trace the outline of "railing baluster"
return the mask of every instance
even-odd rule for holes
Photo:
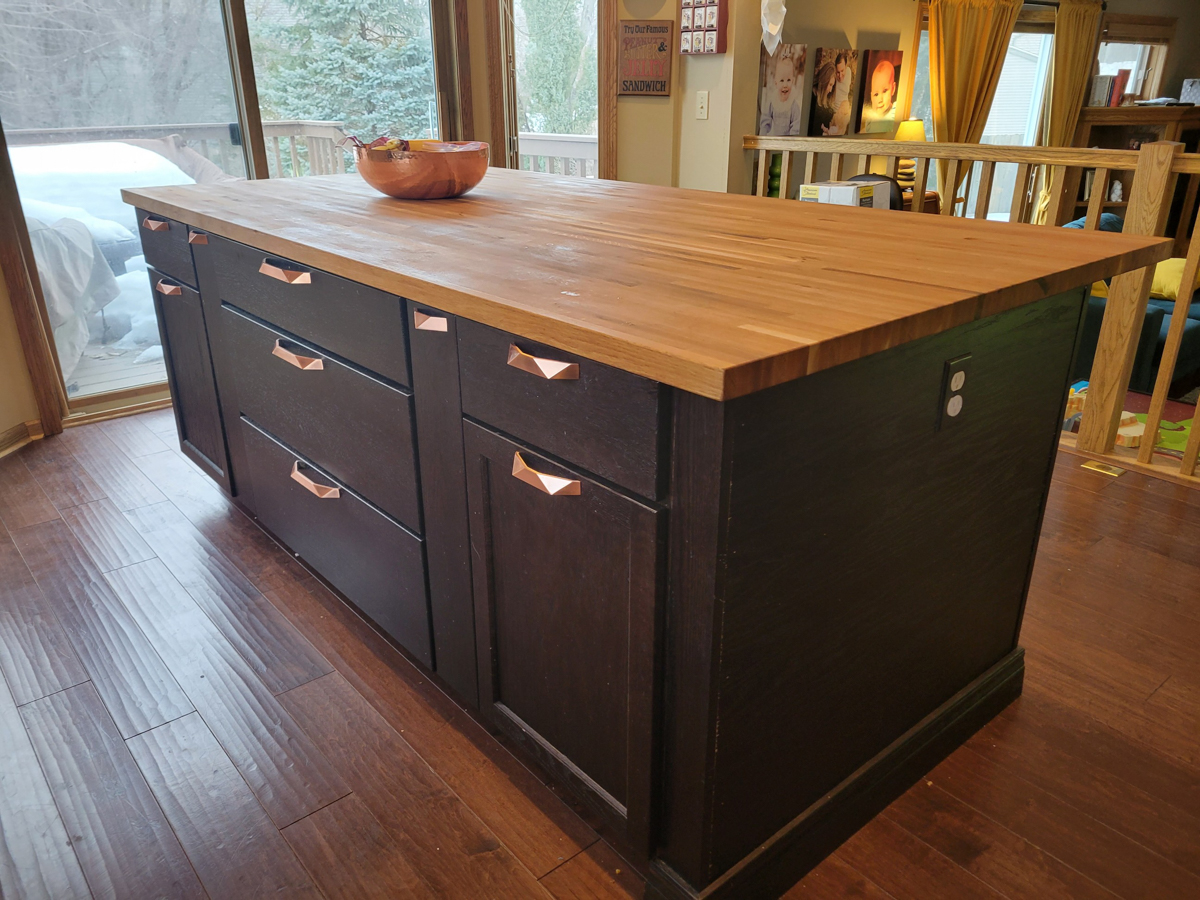
[[[819,155],[817,151],[806,152],[806,157],[802,184],[810,184],[815,182],[817,166],[819,161]]]
[[[1164,346],[1138,457],[1139,462],[1147,463],[1151,461],[1176,364],[1193,296],[1197,273],[1200,268],[1200,228],[1195,228],[1193,232],[1186,261],[1172,315],[1172,319]],[[1200,430],[1193,416],[1193,425],[1188,444],[1192,443],[1193,438]]]
[[[755,194],[761,197],[765,197],[768,193],[767,188],[769,177],[769,164],[771,155],[770,152],[764,149],[760,149],[757,153],[758,165]]]
[[[781,163],[779,197],[779,199],[787,199],[791,172],[792,151],[783,151]]]
[[[1049,173],[1053,184],[1050,203],[1045,224],[1054,226],[1059,224],[1058,220],[1062,206],[1068,178],[1068,168],[1064,166],[1052,166]]]
[[[994,179],[994,161],[986,160],[982,162],[975,211],[975,219],[987,219]]]
[[[1019,223],[1023,221],[1028,197],[1028,183],[1031,167],[1030,163],[1020,163],[1018,167],[1009,221]]]
[[[949,159],[947,168],[946,181],[941,187],[942,206],[941,214],[945,216],[954,216],[956,208],[958,173],[962,162],[957,159]]]
[[[899,161],[899,157],[895,156],[888,156],[886,159],[885,174],[890,178],[896,178],[898,170]]]
[[[965,163],[967,168],[966,175],[963,183],[962,192],[963,203],[962,208],[962,218],[968,217],[970,195],[975,168],[974,162],[968,159]]]
[[[1110,174],[1108,168],[1096,168],[1089,198],[1085,224],[1085,230],[1098,230],[1105,198],[1108,190]]]
[[[283,173],[280,147],[280,140],[278,136],[271,137],[272,144],[273,156],[275,164],[275,177],[283,177]]]
[[[926,188],[928,179],[930,159],[923,157],[917,157],[912,192],[911,212],[924,213]]]
[[[296,134],[288,135],[291,162],[292,164],[292,176],[294,177],[302,175],[300,170],[298,149],[297,144],[298,138]]]

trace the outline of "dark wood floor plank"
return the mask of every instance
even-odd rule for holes
[[[597,840],[597,834],[571,808],[435,687],[417,669],[319,583],[313,582],[311,594],[301,584],[269,595],[304,631],[338,670],[409,743],[536,877],[541,877]]]
[[[340,771],[347,782],[399,844],[401,849],[436,890],[447,897],[547,897],[546,893],[486,826],[433,772],[401,736],[336,672],[282,695],[284,705]]]
[[[101,572],[105,572],[128,565],[154,558],[154,553],[121,512],[106,498],[63,510],[62,516],[76,538]]]
[[[168,450],[168,445],[157,435],[149,429],[140,416],[126,416],[107,420],[98,424],[100,429],[127,457],[134,458]]]
[[[952,796],[1122,897],[1200,897],[1200,878],[1003,768],[991,766],[969,747],[962,747],[936,768],[927,778]]]
[[[541,879],[542,884],[556,900],[641,900],[648,895],[645,882],[607,843],[600,841],[571,858]]]
[[[938,851],[1006,897],[1035,897],[1047,900],[1117,900],[1117,895],[958,800],[927,780],[923,780],[906,792],[885,811],[884,816]]]
[[[127,898],[206,898],[193,869],[92,684],[83,684],[27,705],[20,711],[92,892],[98,897]]]
[[[879,816],[844,843],[838,851],[839,857],[897,900],[929,900],[934,897],[958,900],[998,900],[1002,895],[934,849],[885,817]]]
[[[75,457],[118,509],[124,511],[164,501],[165,497],[134,464],[94,423],[69,429],[58,438],[65,442]]]
[[[71,646],[69,639],[41,592],[11,539],[4,533],[0,538],[0,672],[7,681],[17,706],[86,681],[88,675]]]
[[[265,593],[297,580],[305,581],[312,578],[298,562],[271,539],[225,496],[211,479],[204,474],[189,460],[176,451],[139,458],[135,463],[205,537],[243,573],[257,589]]]
[[[278,827],[284,827],[346,795],[350,791],[331,765],[234,648],[158,559],[119,569],[107,575],[113,587],[185,691],[208,726]]]
[[[22,453],[18,452],[0,458],[0,520],[9,532],[32,525],[58,518],[58,511],[45,492],[24,463]]]
[[[840,858],[839,854],[835,853],[823,861],[783,896],[782,900],[841,900],[845,898],[860,898],[864,900],[894,900],[892,896],[872,882]]]
[[[1067,752],[1059,745],[1054,745],[1023,726],[1019,719],[1000,717],[989,724],[972,738],[968,746],[990,765],[1001,766],[1104,824],[1196,874],[1200,874],[1200,818],[1156,797],[1096,763]],[[1192,793],[1200,789],[1199,779],[1190,778]]]
[[[405,856],[397,843],[356,795],[352,794],[284,829],[283,833],[317,885],[328,900],[394,900],[398,898],[432,898],[438,896]]]
[[[166,502],[126,513],[131,523],[156,554],[274,693],[280,693],[332,671],[332,667],[283,614],[210,542],[191,523],[172,503]]]
[[[68,443],[59,436],[52,436],[32,443],[23,449],[20,454],[30,472],[59,511],[84,503],[103,498],[105,493],[68,449]]]
[[[319,900],[320,894],[291,849],[199,716],[193,714],[135,737],[127,742],[130,750],[207,892],[214,898],[301,898]]]
[[[42,771],[18,710],[5,682],[0,678],[0,897],[35,898],[50,900],[87,900],[92,896]]]
[[[70,638],[72,646],[125,738],[187,714],[193,707],[143,633],[61,519],[29,527],[13,533],[12,538],[46,598]]]

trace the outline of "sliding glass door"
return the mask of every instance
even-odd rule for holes
[[[100,394],[131,393],[166,380],[162,352],[134,210],[120,200],[122,187],[221,181],[246,175],[219,0],[77,0],[0,0],[0,117],[67,395],[72,401]]]

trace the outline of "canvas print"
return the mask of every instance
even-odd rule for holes
[[[813,93],[808,132],[809,136],[846,135],[852,133],[855,125],[855,90],[858,66],[858,54],[856,50],[840,48],[818,48],[816,52],[813,81]]]
[[[801,134],[803,83],[807,51],[807,46],[803,44],[784,44],[780,43],[773,55],[767,55],[765,48],[761,48],[758,123],[758,135],[797,136]]]
[[[880,134],[894,131],[896,124],[896,110],[903,52],[896,50],[872,50],[866,52],[863,66],[861,112],[858,133]]]

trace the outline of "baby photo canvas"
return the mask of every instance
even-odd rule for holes
[[[871,50],[866,52],[863,66],[861,112],[858,133],[892,133],[896,125],[896,111],[903,53],[898,50]]]
[[[758,135],[797,136],[801,135],[803,83],[807,51],[807,46],[803,44],[780,44],[773,55],[767,55],[765,48],[761,49],[760,68],[760,84],[758,118]]]

